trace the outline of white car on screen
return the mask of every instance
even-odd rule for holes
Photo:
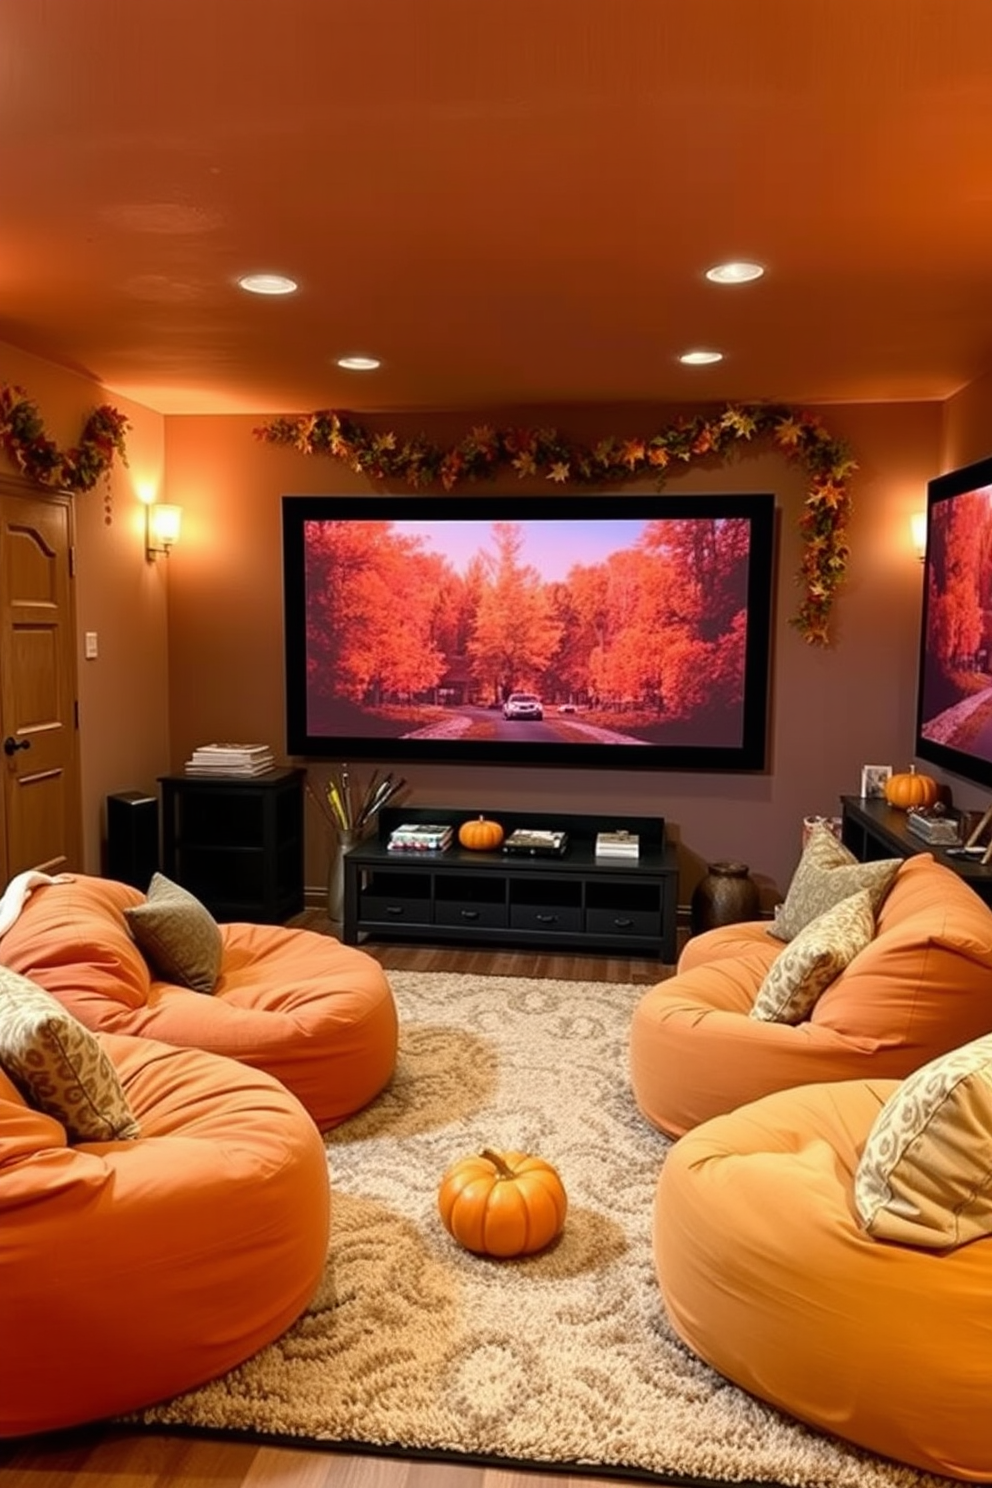
[[[514,692],[509,695],[503,706],[503,714],[506,719],[518,719],[543,720],[543,706],[540,699],[532,693]]]

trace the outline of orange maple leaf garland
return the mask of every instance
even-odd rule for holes
[[[107,404],[99,405],[86,420],[77,445],[63,450],[48,436],[38,407],[19,386],[2,383],[0,387],[0,447],[27,478],[41,487],[84,493],[92,489],[102,477],[108,477],[104,503],[105,522],[111,522],[110,471],[115,456],[127,465],[125,436],[131,425],[122,413]]]
[[[856,466],[845,444],[829,434],[815,415],[778,404],[729,405],[716,413],[679,418],[649,436],[604,436],[592,448],[564,440],[555,429],[497,429],[486,425],[473,427],[467,437],[445,449],[422,437],[404,442],[393,432],[372,432],[343,412],[325,410],[298,417],[279,417],[253,431],[261,441],[344,460],[356,471],[378,481],[401,479],[415,489],[437,483],[447,492],[460,483],[493,478],[502,467],[514,470],[519,478],[539,475],[556,484],[599,485],[620,483],[650,472],[660,488],[671,465],[722,455],[741,443],[765,436],[786,457],[804,465],[810,484],[799,524],[805,547],[797,580],[805,592],[791,623],[810,645],[829,645],[829,621],[835,595],[845,577],[849,555],[846,531],[850,508],[848,481]]]

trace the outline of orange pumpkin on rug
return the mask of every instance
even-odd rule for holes
[[[439,1212],[446,1229],[463,1247],[478,1254],[505,1258],[530,1254],[545,1248],[563,1230],[567,1209],[567,1197],[557,1170],[541,1158],[517,1151],[497,1152],[487,1149],[456,1161],[443,1176],[438,1197]]]

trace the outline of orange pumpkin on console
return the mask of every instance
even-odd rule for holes
[[[924,774],[918,774],[912,766],[909,771],[892,775],[885,783],[885,796],[888,803],[898,809],[907,810],[935,805],[939,795],[939,787],[934,779]]]
[[[499,847],[505,838],[502,826],[496,822],[480,816],[463,823],[458,832],[459,843],[467,849],[477,851],[490,851]]]

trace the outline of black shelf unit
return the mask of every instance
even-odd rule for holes
[[[964,880],[985,903],[992,905],[992,865],[986,866],[975,860],[948,855],[947,849],[924,841],[908,829],[905,812],[891,806],[883,799],[842,796],[841,800],[842,814],[841,830],[843,843],[862,862],[894,857],[908,857],[921,852],[931,852],[935,860],[950,868]]]
[[[305,770],[283,767],[255,777],[171,775],[160,777],[163,825],[163,873],[196,895],[219,921],[243,921],[280,924],[301,912],[304,906],[303,797]]]
[[[377,836],[353,846],[344,857],[345,878],[343,940],[356,945],[364,938],[504,945],[516,948],[553,947],[655,956],[669,965],[675,962],[678,872],[677,851],[666,840],[661,818],[613,817],[421,808],[386,808],[379,819]],[[565,830],[569,844],[564,857],[527,857],[463,849],[457,842],[442,852],[389,852],[386,845],[392,830],[402,822],[450,822],[454,829],[478,814],[499,821],[507,835],[516,828]],[[597,832],[625,830],[640,837],[638,859],[597,859],[594,849]]]

